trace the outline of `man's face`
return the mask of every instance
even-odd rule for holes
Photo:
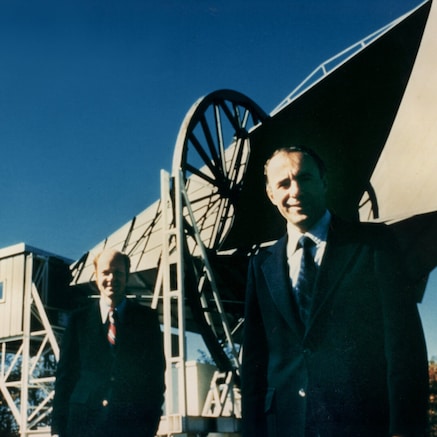
[[[326,209],[326,181],[321,176],[316,163],[311,157],[300,152],[280,152],[271,159],[267,168],[267,194],[272,203],[276,206],[283,217],[302,232],[308,231],[323,215]]]
[[[98,259],[96,271],[96,283],[101,295],[108,305],[117,306],[125,296],[125,290],[127,279],[127,274],[125,262],[119,254],[110,251],[108,252],[103,252]]]

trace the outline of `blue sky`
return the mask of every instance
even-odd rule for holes
[[[180,124],[192,104],[201,96],[222,88],[229,88],[244,93],[269,113],[319,64],[418,5],[416,0],[303,0],[299,1],[271,0],[216,0],[99,0],[0,0],[0,140],[2,179],[0,186],[0,248],[21,242],[70,258],[74,260],[159,198],[159,169],[170,170],[174,146]]]

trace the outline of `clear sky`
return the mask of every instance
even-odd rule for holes
[[[0,248],[22,242],[75,260],[156,200],[159,195],[159,172],[162,168],[170,171],[174,146],[180,124],[192,104],[201,96],[222,88],[229,88],[244,93],[269,113],[312,71],[324,61],[418,5],[416,0],[177,0],[0,0],[0,139],[2,182],[0,186]]]

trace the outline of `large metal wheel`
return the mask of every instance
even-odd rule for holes
[[[237,351],[229,352],[229,348],[235,343],[234,339],[229,339],[241,324],[241,316],[232,307],[232,278],[220,272],[223,256],[220,252],[221,245],[232,226],[234,211],[243,183],[250,152],[249,131],[269,117],[262,109],[246,96],[232,90],[220,90],[201,98],[193,105],[183,121],[177,140],[174,154],[172,172],[174,177],[182,177],[182,183],[185,187],[191,214],[185,208],[183,212],[184,232],[184,273],[185,295],[193,317],[211,355],[219,368],[224,371],[232,371],[239,367]],[[205,249],[207,253],[206,260],[204,255]],[[220,295],[218,303],[216,294]]]
[[[199,99],[190,109],[181,126],[177,140],[173,159],[172,174],[182,171],[190,201],[203,242],[208,249],[218,250],[232,224],[233,209],[243,183],[244,175],[249,155],[249,131],[269,116],[252,100],[240,93],[230,90],[219,90]]]

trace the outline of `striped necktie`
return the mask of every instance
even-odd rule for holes
[[[116,342],[116,326],[115,319],[116,317],[114,308],[111,307],[109,311],[108,316],[109,323],[107,336],[109,343],[113,346],[115,346]]]
[[[302,236],[299,240],[298,247],[302,248],[302,253],[301,264],[297,281],[294,288],[300,315],[302,322],[306,325],[308,321],[311,309],[313,289],[317,270],[312,253],[312,247],[316,244],[310,237]]]

